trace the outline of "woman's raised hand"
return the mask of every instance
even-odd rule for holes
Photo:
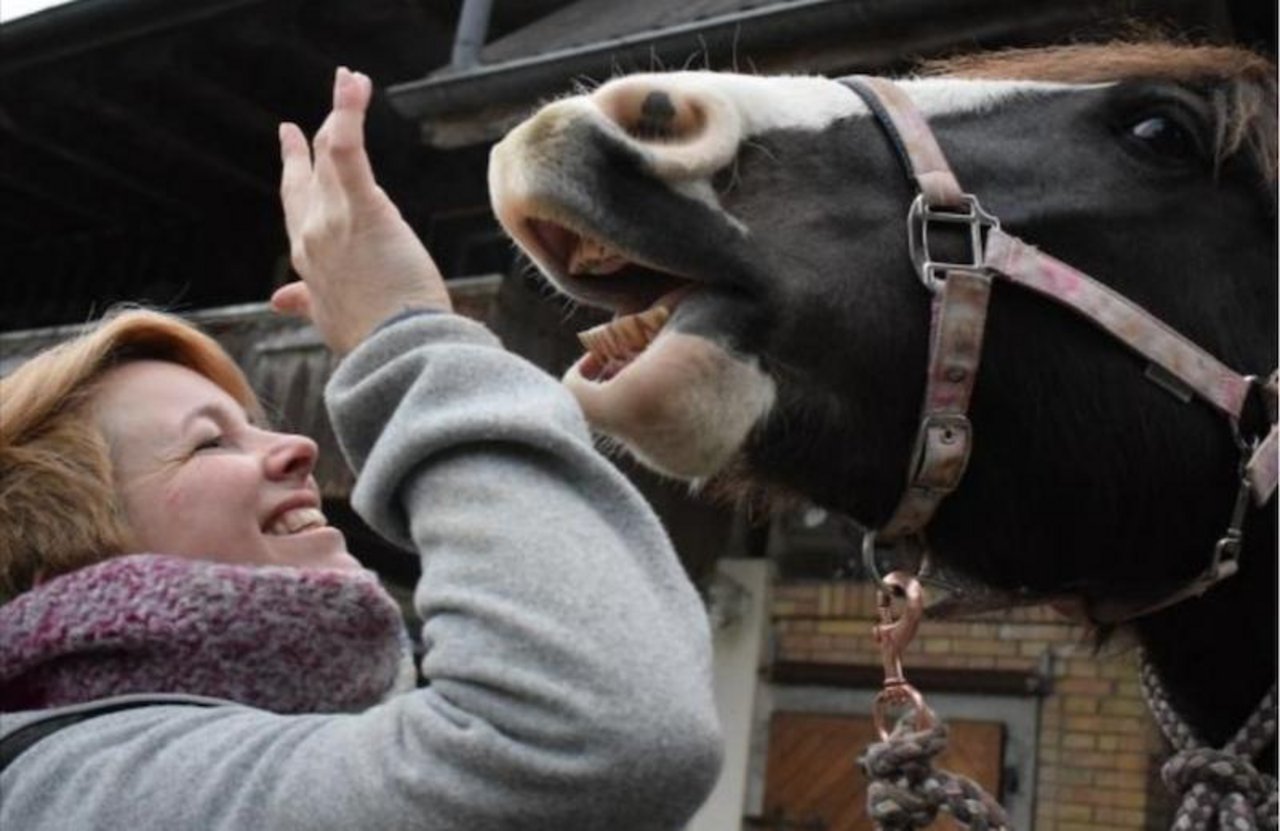
[[[411,308],[451,310],[450,300],[435,262],[385,192],[376,183],[364,143],[364,117],[373,91],[369,77],[340,67],[334,82],[333,109],[315,136],[312,148],[297,125],[286,123],[279,127],[283,163],[281,193],[293,267],[303,280],[278,289],[270,300],[277,312],[307,317],[315,325],[331,350],[340,355],[349,352],[387,318]]]

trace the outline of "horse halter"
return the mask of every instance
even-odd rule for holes
[[[880,582],[878,554],[885,546],[895,549],[896,556],[930,570],[923,532],[940,504],[959,485],[970,455],[973,431],[967,412],[980,362],[988,304],[993,283],[998,278],[1026,287],[1077,312],[1149,361],[1146,376],[1186,402],[1195,394],[1226,415],[1241,453],[1240,484],[1227,530],[1215,547],[1208,567],[1188,583],[1141,607],[1092,605],[1085,611],[1094,622],[1117,624],[1201,594],[1237,571],[1244,519],[1250,500],[1261,508],[1277,490],[1277,373],[1265,381],[1236,373],[1139,306],[1095,280],[1003,231],[997,218],[984,211],[974,195],[963,192],[926,121],[909,97],[894,82],[864,75],[838,79],[865,102],[888,137],[918,193],[907,214],[909,250],[919,279],[933,295],[930,347],[922,412],[904,493],[887,523],[863,537],[863,555],[869,571]],[[963,262],[936,260],[930,250],[929,231],[943,225],[967,231],[970,258]],[[1253,396],[1259,397],[1271,426],[1265,437],[1244,438],[1240,424]],[[1024,601],[1049,600],[1027,596]]]

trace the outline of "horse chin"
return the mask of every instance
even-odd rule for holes
[[[734,353],[712,340],[691,333],[665,330],[642,352],[613,375],[597,380],[584,370],[591,357],[587,355],[567,371],[563,382],[578,401],[588,421],[595,430],[621,443],[640,463],[664,475],[687,480],[701,480],[715,475],[735,458],[754,426],[768,413],[777,397],[774,382],[753,360]]]

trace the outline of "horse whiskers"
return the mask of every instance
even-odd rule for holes
[[[619,459],[630,459],[625,446],[620,440],[604,434],[596,433],[593,437],[593,442],[598,452],[607,457]]]
[[[571,301],[563,305],[561,324],[568,325],[571,319],[581,313],[586,307],[582,304],[576,301]]]
[[[716,196],[722,200],[731,194],[741,181],[739,157],[735,155],[734,159],[726,168],[722,168],[711,180],[716,187]]]
[[[601,86],[601,82],[589,76],[583,75],[573,76],[570,82],[571,96],[584,95],[589,95]]]
[[[740,511],[751,525],[758,525],[781,513],[812,504],[793,490],[779,485],[762,482],[751,475],[745,459],[740,455],[712,476],[699,481],[696,494],[700,501],[732,508]]]
[[[752,139],[748,139],[742,142],[744,147],[749,147],[760,152],[776,164],[778,160],[777,156],[763,143],[757,140]]]
[[[655,47],[650,46],[649,53],[649,72],[665,72],[667,68],[659,55],[658,55]]]

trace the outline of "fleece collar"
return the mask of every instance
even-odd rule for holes
[[[53,707],[130,693],[183,693],[221,698],[282,713],[355,711],[384,699],[403,677],[405,633],[398,607],[370,571],[241,566],[150,554],[119,556],[50,580],[0,607],[0,712]]]

